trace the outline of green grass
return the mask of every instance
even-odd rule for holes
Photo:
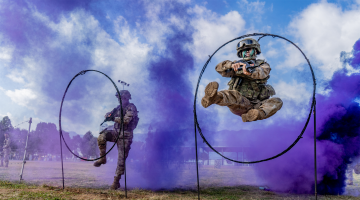
[[[125,199],[125,192],[122,190],[115,191],[104,189],[78,188],[74,187],[66,188],[63,191],[62,188],[46,185],[37,186],[32,184],[20,183],[5,181],[0,181],[0,198],[3,199],[80,199]],[[279,194],[269,191],[259,190],[258,187],[250,186],[237,186],[235,187],[210,187],[201,189],[201,199],[232,200],[244,199],[245,200],[259,199],[264,200],[300,200],[315,199],[314,195]],[[128,190],[128,199],[185,199],[183,200],[197,199],[197,191],[193,190],[176,189],[172,190],[156,191],[138,189]],[[318,200],[333,200],[338,199],[345,200],[360,199],[359,197],[343,196],[333,196],[330,195],[326,196],[318,196]]]
[[[125,194],[124,190],[111,191],[107,189],[112,182],[115,165],[104,165],[101,169],[93,167],[91,163],[87,162],[73,162],[65,163],[65,190],[62,189],[61,171],[60,162],[27,162],[24,174],[25,181],[19,184],[18,179],[18,174],[21,168],[21,162],[11,161],[9,168],[0,168],[0,199],[125,199]],[[201,199],[240,199],[249,200],[253,199],[284,200],[302,200],[315,199],[313,195],[301,195],[278,193],[261,190],[256,186],[248,186],[251,185],[260,185],[251,167],[241,167],[234,169],[229,169],[225,167],[221,169],[215,169],[210,166],[203,166],[200,171]],[[191,199],[196,200],[198,196],[196,188],[196,173],[192,170],[186,169],[181,171],[183,176],[175,181],[174,185],[179,187],[171,190],[164,190],[154,191],[137,188],[128,191],[128,199],[182,199],[186,200]],[[360,175],[354,174],[354,185],[346,187],[346,191],[360,192]],[[352,199],[360,199],[359,197],[343,196],[321,196],[318,197],[319,200]],[[234,186],[224,186],[224,180],[231,180]],[[128,172],[131,172],[131,167]]]

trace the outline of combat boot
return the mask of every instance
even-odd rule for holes
[[[242,116],[242,121],[245,122],[251,122],[253,121],[265,119],[266,114],[265,113],[263,110],[259,109],[252,109],[247,112],[248,113],[242,114],[241,118]]]
[[[120,181],[119,183],[121,176],[114,176],[114,181],[110,188],[112,190],[118,190],[116,189],[120,188]]]
[[[217,102],[221,101],[222,97],[222,95],[219,95],[217,91],[219,86],[220,85],[216,82],[211,82],[206,86],[205,91],[205,96],[202,98],[201,103],[204,108],[206,108],[213,104],[217,103]]]

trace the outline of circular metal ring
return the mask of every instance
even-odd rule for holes
[[[79,156],[72,152],[65,140],[62,133],[61,123],[61,119],[62,109],[63,103],[67,92],[72,82],[76,77],[80,75],[84,75],[86,72],[91,71],[97,72],[102,74],[108,78],[113,84],[119,96],[120,97],[121,97],[120,93],[117,86],[116,85],[111,78],[104,73],[97,70],[84,70],[75,75],[69,83],[64,93],[61,104],[60,108],[59,117],[59,129],[60,135],[65,144],[67,148],[74,156],[85,161],[95,161],[106,156],[113,148],[117,143],[117,142],[120,137],[120,130],[123,130],[123,138],[124,138],[123,119],[123,109],[121,109],[121,128],[119,131],[119,133],[116,140],[111,148],[106,153],[106,154],[98,158],[94,159],[86,159]],[[122,108],[122,103],[121,99],[122,98],[118,98],[120,105]]]
[[[281,36],[265,33],[254,33],[250,34],[246,34],[231,40],[227,42],[218,48],[211,56],[209,54],[209,58],[203,67],[201,72],[200,73],[197,84],[194,99],[194,124],[203,140],[212,150],[222,157],[226,159],[237,163],[248,164],[258,163],[274,159],[284,154],[288,151],[301,139],[303,134],[306,129],[308,124],[311,117],[311,114],[316,104],[315,96],[316,88],[316,82],[315,75],[309,60],[299,47],[291,41]],[[213,148],[206,139],[202,133],[200,126],[197,119],[196,110],[196,103],[198,90],[200,83],[200,81],[205,70],[212,57],[214,56],[216,52],[229,43],[234,41],[240,39],[247,37],[251,37],[252,36],[263,36],[258,39],[260,39],[266,36],[272,36],[273,38],[277,37],[283,39],[287,41],[296,47],[302,54],[306,60],[310,68],[312,74],[313,84],[313,93],[311,106],[307,120],[300,134],[294,142],[286,149],[280,153],[272,157],[266,159],[254,161],[251,161],[247,162],[234,160],[227,157],[223,155]],[[195,130],[195,135],[196,133],[196,128]]]

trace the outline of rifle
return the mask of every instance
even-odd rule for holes
[[[255,61],[253,60],[246,61],[244,60],[240,60],[233,63],[241,63],[246,64],[246,70],[251,73],[253,73],[254,72],[256,67],[255,65]],[[236,84],[235,82],[236,86],[236,87],[241,85],[241,84],[243,80],[242,78],[238,77],[238,81]],[[228,69],[227,68],[226,72],[229,72],[234,69],[232,68]],[[242,67],[239,67],[238,70],[242,70]]]
[[[100,125],[100,126],[104,123],[108,121],[114,121],[115,119],[114,115],[115,115],[116,110],[117,112],[117,108],[114,108],[107,116],[104,120]]]
[[[246,70],[251,73],[253,73],[254,72],[256,67],[255,65],[255,61],[253,60],[246,61],[244,60],[241,60],[234,62],[234,64],[237,63],[241,63],[246,64]],[[229,72],[234,69],[231,68],[229,69],[227,69],[226,72]],[[243,68],[241,67],[239,68],[237,69],[240,70]]]

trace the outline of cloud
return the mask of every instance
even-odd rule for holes
[[[291,101],[297,105],[303,104],[307,103],[311,96],[311,93],[307,90],[306,85],[305,83],[299,83],[295,80],[294,79],[291,83],[287,83],[282,81],[277,82],[279,83],[274,84],[274,88],[276,88],[276,92],[278,96],[280,96],[283,100],[287,100]]]
[[[277,41],[282,44],[284,48],[276,49],[275,52],[273,48],[271,48],[269,52],[266,53],[267,56],[275,56],[271,54],[273,54],[277,57],[281,55],[285,55],[285,61],[280,63],[276,66],[278,69],[285,70],[290,70],[295,69],[301,71],[305,70],[304,69],[303,64],[307,64],[306,60],[300,51],[293,45],[283,40],[278,39]],[[295,45],[299,46],[299,43]]]
[[[9,112],[8,112],[5,114],[0,113],[0,119],[1,121],[3,117],[8,116],[11,120],[12,118],[12,114]],[[13,125],[13,124],[12,123],[12,125]]]
[[[260,0],[254,1],[242,0],[238,2],[237,2],[242,12],[249,13],[251,14],[251,18],[249,18],[250,21],[255,20],[253,21],[260,22],[265,11],[265,6],[266,2],[258,1]],[[272,11],[272,6],[268,9],[271,11]],[[257,14],[254,14],[255,13]]]
[[[289,25],[289,32],[296,37],[301,44],[301,47],[311,61],[319,62],[319,68],[326,79],[330,79],[335,71],[342,68],[342,65],[340,61],[340,52],[344,51],[348,52],[352,50],[353,43],[360,38],[359,34],[360,30],[360,26],[358,22],[360,18],[360,7],[354,7],[350,10],[344,10],[335,4],[329,3],[323,0],[322,2],[313,4],[308,7],[297,16],[293,18]],[[292,59],[290,56],[288,60]]]
[[[11,61],[13,57],[14,47],[8,43],[9,42],[5,40],[4,36],[0,33],[0,45],[1,43],[0,50],[0,69],[1,71],[1,67],[6,67]],[[1,6],[0,8],[1,10]]]
[[[165,54],[166,45],[164,39],[166,37],[176,34],[175,30],[182,31],[187,24],[187,16],[183,16],[175,15],[169,11],[176,8],[174,7],[179,3],[185,5],[191,1],[185,0],[180,0],[176,1],[143,1],[146,9],[145,17],[143,21],[137,23],[137,28],[142,36],[146,38],[147,43],[154,46],[157,52]]]
[[[246,0],[241,0],[238,4],[243,7],[245,7],[246,12],[249,13],[255,13],[260,14],[264,13],[265,2],[260,2],[259,0],[251,2],[250,2]]]
[[[99,22],[89,13],[82,10],[72,12],[69,16],[61,17],[61,21],[56,24],[52,22],[47,25],[58,34],[57,42],[53,46],[61,45],[60,49],[67,49],[75,47],[76,49],[75,54],[81,54],[86,53],[90,61],[88,66],[82,66],[86,68],[96,69],[109,75],[115,81],[120,79],[125,81],[131,85],[130,91],[137,102],[147,101],[147,92],[138,90],[146,85],[147,75],[146,63],[148,59],[148,55],[151,49],[149,45],[139,42],[137,32],[131,30],[127,22],[122,16],[118,16],[113,22],[116,35],[114,39],[101,28]],[[108,112],[112,104],[107,102],[116,102],[115,94],[115,90],[108,80],[102,79],[102,85],[95,81],[88,81],[82,87],[85,92],[76,102],[64,102],[69,106],[63,109],[72,109],[72,107],[89,113],[90,118],[87,122],[83,121],[72,123],[72,119],[64,119],[68,129],[83,133],[89,129],[89,124],[96,124],[102,120],[104,113]],[[92,125],[91,129],[96,135],[98,127]],[[90,46],[83,44],[90,39],[92,41]],[[71,30],[63,31],[63,27],[70,27]],[[146,95],[143,99],[135,98],[142,95]],[[52,101],[48,97],[46,101]],[[140,114],[147,114],[145,111]],[[138,77],[143,77],[140,81]],[[103,106],[100,110],[99,105]],[[93,75],[84,75],[88,77]],[[39,83],[40,86],[45,83]],[[79,67],[78,71],[82,70]],[[140,108],[139,110],[145,110]],[[120,42],[119,44],[116,39]],[[41,17],[46,18],[46,16]]]
[[[28,106],[29,102],[37,98],[37,95],[30,89],[17,89],[13,91],[9,90],[4,93],[11,98],[11,100],[19,105],[24,106]]]
[[[238,37],[240,33],[244,31],[245,27],[245,21],[240,14],[236,11],[232,11],[224,15],[220,15],[207,9],[204,7],[196,5],[196,6],[188,10],[189,13],[194,16],[191,24],[194,29],[193,38],[193,44],[189,48],[197,61],[202,61],[208,58],[208,55],[213,53],[218,47],[233,38]],[[234,50],[234,46],[229,45],[223,48],[226,52],[222,54],[224,54]]]
[[[295,79],[290,82],[279,81],[278,83],[273,84],[276,92],[276,96],[281,98],[283,102],[283,106],[280,111],[282,115],[276,115],[275,118],[273,116],[273,120],[284,120],[291,118],[297,120],[304,120],[309,109],[309,103],[311,100],[311,93],[309,88],[305,83],[296,81]]]
[[[4,46],[1,46],[0,49],[0,60],[3,62],[9,62],[12,58],[12,56],[13,48],[8,47]]]
[[[10,74],[8,74],[7,77],[11,79],[13,81],[19,83],[25,83],[25,81],[23,77],[21,75],[12,73]]]
[[[111,36],[102,28],[100,22],[88,11],[81,9],[76,9],[70,12],[60,13],[56,21],[44,12],[38,11],[36,5],[28,4],[29,15],[23,16],[24,13],[16,9],[10,12],[19,14],[18,20],[27,19],[22,23],[22,33],[27,33],[25,38],[31,45],[21,46],[16,38],[12,38],[12,34],[4,34],[2,38],[15,46],[13,49],[1,47],[0,54],[10,62],[14,66],[12,70],[8,72],[4,70],[4,76],[19,84],[12,86],[6,83],[2,86],[12,101],[19,105],[26,106],[29,110],[13,113],[16,120],[25,113],[30,114],[33,110],[39,119],[45,119],[49,122],[56,123],[58,118],[60,102],[64,91],[71,78],[83,69],[95,69],[103,72],[110,76],[114,81],[120,79],[130,83],[133,99],[146,107],[145,101],[150,98],[146,91],[141,90],[147,83],[147,72],[146,63],[149,59],[149,53],[152,47],[139,41],[137,31],[131,29],[124,18],[119,16],[114,19],[109,20],[113,25],[116,34]],[[98,130],[98,125],[103,119],[104,113],[108,112],[116,105],[115,90],[111,83],[103,76],[90,72],[85,75],[77,78],[72,84],[67,94],[64,106],[63,121],[66,129],[75,131],[81,134],[91,129],[96,134]],[[140,106],[142,122],[152,120],[142,115],[150,114]],[[1,112],[6,113],[8,109],[3,108]],[[16,62],[11,60],[16,55]],[[70,112],[77,112],[76,116]],[[39,34],[43,37],[38,38]]]

